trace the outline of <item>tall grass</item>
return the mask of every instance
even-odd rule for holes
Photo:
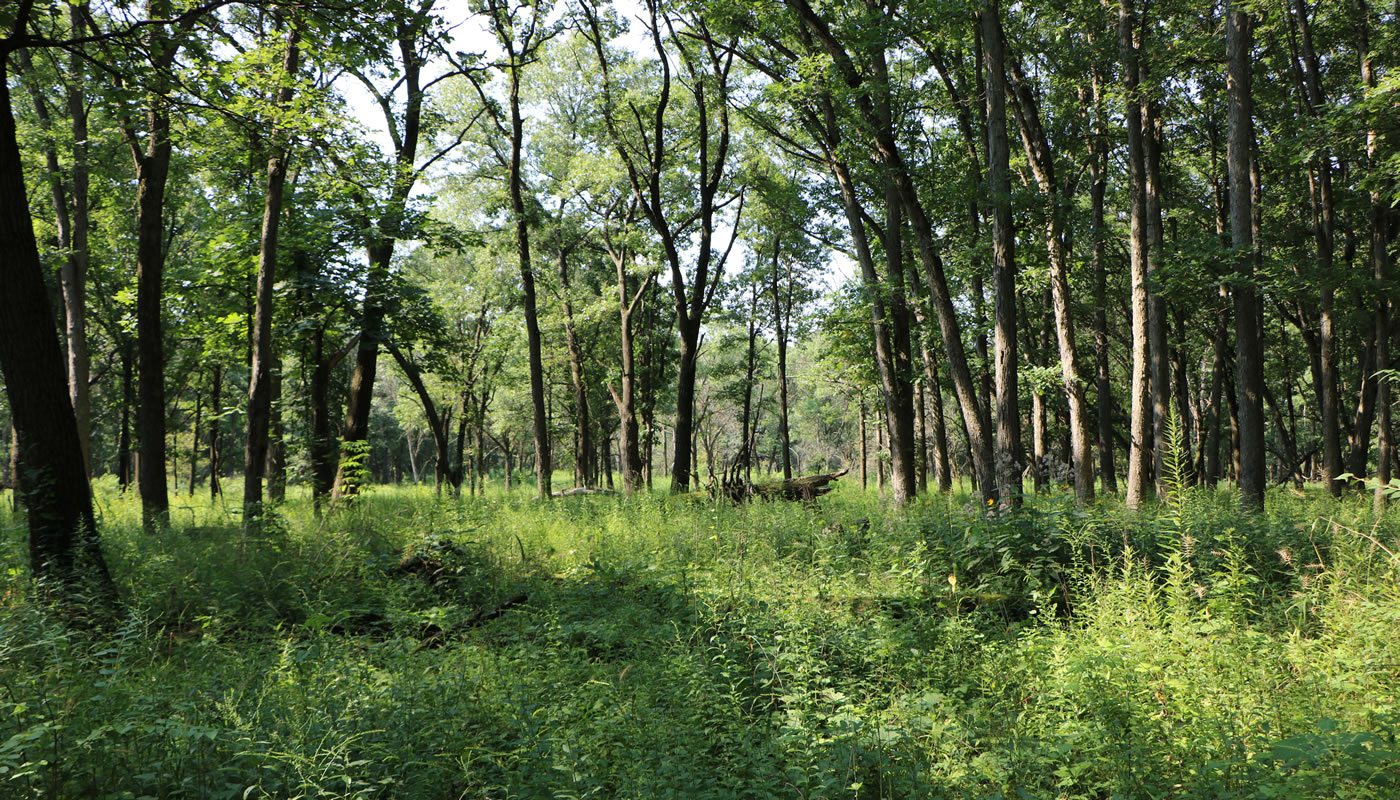
[[[666,496],[569,498],[540,504],[524,489],[455,499],[422,487],[378,487],[319,521],[296,493],[257,536],[243,532],[234,503],[176,502],[169,533],[144,534],[136,500],[99,485],[103,539],[130,615],[112,636],[66,630],[28,601],[21,519],[1,516],[0,797],[1200,797],[1395,797],[1400,790],[1400,657],[1395,518],[1372,516],[1368,500],[1274,494],[1265,517],[1241,516],[1231,496],[1182,486],[1154,513],[1130,514],[1113,500],[1078,509],[1067,495],[1031,496],[1023,511],[982,513],[964,498],[927,497],[901,510],[846,484],[817,504],[761,503],[740,507]]]

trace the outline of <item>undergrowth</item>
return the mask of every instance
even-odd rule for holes
[[[319,521],[301,496],[276,509],[257,535],[245,534],[231,503],[177,502],[171,531],[143,533],[137,500],[98,486],[103,541],[128,613],[118,630],[100,634],[64,628],[32,602],[21,517],[0,516],[0,797],[849,798],[1392,798],[1400,795],[1400,591],[1395,519],[1373,517],[1369,499],[1275,493],[1264,516],[1241,515],[1230,494],[1189,487],[1181,479],[1158,507],[1132,514],[1110,499],[1080,509],[1063,493],[1028,497],[1024,509],[983,512],[961,497],[926,496],[903,511],[846,486],[814,505],[760,502],[743,508],[667,497],[576,497],[540,504],[520,494],[451,499],[423,488],[378,487]]]

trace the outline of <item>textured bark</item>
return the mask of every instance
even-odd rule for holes
[[[20,460],[20,489],[27,512],[31,571],[43,591],[67,594],[66,601],[88,594],[100,606],[114,607],[118,595],[103,559],[96,526],[88,477],[77,426],[69,398],[65,364],[46,291],[40,258],[29,215],[29,207],[11,103],[7,65],[13,47],[11,38],[0,40],[0,184],[0,286],[0,362]],[[17,15],[16,30],[22,31],[27,23],[27,5]]]
[[[1093,273],[1095,307],[1094,316],[1096,409],[1098,464],[1103,491],[1117,493],[1117,480],[1112,412],[1114,406],[1109,358],[1105,253],[1106,235],[1104,216],[1108,158],[1104,104],[1098,76],[1096,72],[1092,78],[1093,110],[1093,132],[1090,137],[1091,268]]]
[[[1369,257],[1372,277],[1382,292],[1376,302],[1375,315],[1376,369],[1382,370],[1391,368],[1391,299],[1388,292],[1391,263],[1388,248],[1391,238],[1390,208],[1379,185],[1373,183],[1369,193],[1368,223],[1370,228]],[[1391,385],[1384,379],[1377,388],[1377,405],[1380,409],[1377,436],[1378,460],[1373,504],[1378,514],[1386,505],[1389,497],[1385,490],[1390,482],[1394,456],[1391,423]],[[1367,89],[1374,89],[1378,82],[1369,39],[1370,14],[1365,0],[1356,0],[1358,50],[1361,54],[1360,68],[1362,83]],[[1368,120],[1366,155],[1372,169],[1379,169],[1381,134],[1374,120]]]
[[[789,268],[786,274],[785,292],[779,289],[779,260],[781,239],[775,236],[773,261],[770,275],[774,314],[775,334],[777,350],[777,366],[779,409],[779,435],[781,450],[781,461],[784,480],[790,480],[792,475],[787,362],[788,338],[790,331],[790,320],[793,304],[794,278]]]
[[[263,482],[268,457],[272,410],[272,387],[275,356],[272,342],[273,296],[288,157],[284,134],[276,124],[272,133],[272,150],[267,160],[264,206],[256,283],[256,296],[253,325],[248,408],[248,427],[244,463],[244,520],[246,525],[255,526],[262,514]],[[282,66],[283,83],[276,96],[275,109],[285,111],[293,99],[293,80],[298,71],[300,28],[294,21],[288,31]]]
[[[144,135],[140,138],[128,124],[127,137],[136,169],[137,188],[136,209],[136,272],[137,294],[136,310],[138,377],[137,425],[140,457],[137,464],[137,481],[142,503],[143,524],[147,529],[165,528],[169,522],[169,500],[167,487],[164,370],[164,343],[162,313],[164,252],[164,202],[172,151],[169,114],[164,104],[167,80],[161,72],[173,61],[175,48],[161,28],[154,28],[149,42],[158,70],[148,89]],[[170,10],[167,0],[151,0],[147,7],[152,18],[165,18]]]
[[[592,424],[588,391],[585,381],[582,347],[577,336],[571,294],[569,267],[569,249],[561,243],[557,255],[566,343],[570,367],[570,377],[574,398],[575,420],[574,487],[588,487],[596,484],[596,476],[590,466],[593,457]],[[532,312],[536,316],[537,327],[537,312]]]
[[[1243,508],[1258,510],[1263,508],[1265,488],[1262,349],[1256,291],[1253,282],[1254,265],[1257,260],[1252,182],[1250,174],[1253,142],[1252,103],[1250,80],[1252,37],[1250,16],[1235,2],[1230,2],[1227,8],[1227,89],[1229,101],[1229,130],[1227,160],[1229,166],[1232,245],[1235,251],[1237,283],[1235,288],[1236,378],[1239,412],[1239,486]]]
[[[1049,261],[1051,303],[1053,307],[1056,344],[1060,361],[1062,386],[1068,403],[1070,438],[1070,463],[1073,468],[1076,500],[1085,504],[1093,499],[1095,478],[1084,390],[1080,377],[1080,368],[1069,282],[1069,256],[1065,223],[1066,210],[1073,198],[1057,183],[1054,159],[1034,94],[1022,75],[1018,65],[1013,62],[1011,72],[1015,91],[1013,95],[1023,146],[1047,206],[1045,238]],[[1102,195],[1100,187],[1096,212],[1100,215],[1091,223],[1096,226],[1091,233],[1097,247],[1102,225]],[[1097,182],[1101,177],[1095,145],[1091,144],[1091,181]],[[1096,250],[1097,263],[1101,263],[1102,250]]]
[[[904,277],[903,208],[897,187],[887,178],[885,187],[886,219],[884,245],[889,303],[889,318],[893,365],[893,392],[886,395],[885,412],[890,458],[890,477],[894,501],[899,504],[911,502],[918,492],[911,326],[906,283]],[[887,98],[883,97],[877,104],[882,123],[892,125]]]
[[[1148,289],[1148,336],[1149,370],[1151,382],[1153,474],[1158,498],[1165,499],[1169,493],[1166,464],[1171,445],[1168,435],[1171,413],[1171,381],[1167,303],[1158,286],[1163,259],[1164,245],[1161,199],[1163,194],[1161,164],[1161,122],[1159,108],[1155,101],[1143,102],[1142,141],[1144,164],[1144,192],[1146,269]],[[1140,74],[1145,77],[1148,71],[1139,59]]]
[[[987,184],[990,195],[994,324],[993,342],[996,403],[996,478],[1002,500],[1019,505],[1024,457],[1021,439],[1018,381],[1015,233],[1012,221],[1009,157],[1010,153],[1006,125],[1006,95],[1003,45],[997,0],[987,0],[980,14],[986,81]]]
[[[1149,359],[1149,297],[1147,288],[1146,215],[1145,193],[1146,177],[1145,157],[1142,139],[1142,113],[1138,93],[1138,53],[1134,39],[1136,23],[1133,0],[1120,0],[1118,26],[1119,53],[1123,68],[1126,99],[1125,120],[1130,186],[1130,229],[1128,245],[1131,267],[1132,352],[1128,482],[1125,501],[1129,508],[1138,509],[1148,496],[1151,487],[1153,420],[1151,406]]]
[[[366,243],[368,274],[340,449],[341,455],[332,489],[333,498],[355,494],[359,487],[353,478],[358,472],[348,469],[351,457],[362,453],[366,445],[378,362],[378,353],[384,337],[387,292],[389,284],[389,267],[404,218],[405,207],[418,173],[416,168],[423,108],[422,68],[426,62],[419,53],[419,37],[426,25],[432,2],[428,1],[409,18],[398,22],[396,42],[402,73],[398,83],[405,91],[404,111],[398,124],[388,123],[397,133],[394,142],[394,161],[396,176],[390,188],[386,211],[375,225],[367,217],[360,220],[363,229],[385,232]]]

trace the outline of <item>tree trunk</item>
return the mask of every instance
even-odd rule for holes
[[[1006,126],[1004,54],[997,0],[986,0],[980,16],[986,80],[987,150],[987,183],[990,196],[993,266],[994,346],[996,410],[996,473],[999,492],[1003,500],[1019,506],[1024,463],[1019,409],[1015,264],[1009,167],[1009,146]]]
[[[1369,192],[1368,218],[1370,230],[1369,256],[1372,276],[1381,293],[1375,304],[1376,369],[1382,370],[1391,368],[1390,336],[1391,332],[1389,280],[1390,266],[1389,244],[1391,240],[1390,225],[1390,210],[1379,183],[1372,183]],[[1386,492],[1391,478],[1393,447],[1391,424],[1391,393],[1389,380],[1381,380],[1377,389],[1377,405],[1379,409],[1377,483],[1373,501],[1377,514],[1383,509],[1389,497]],[[1365,0],[1356,0],[1358,51],[1362,54],[1360,65],[1362,85],[1372,91],[1378,83],[1369,38],[1370,14]],[[1371,168],[1379,172],[1381,135],[1374,119],[1368,120],[1366,146],[1367,159]]]
[[[257,275],[256,301],[253,321],[252,352],[247,420],[248,426],[244,463],[244,523],[256,527],[262,515],[263,483],[268,455],[272,408],[273,362],[275,358],[272,339],[273,297],[288,156],[281,120],[274,122],[271,137],[273,144],[267,161],[264,206]],[[277,112],[285,111],[292,100],[295,77],[298,71],[300,27],[293,20],[288,31],[282,66],[282,85],[278,91],[274,107]]]
[[[282,363],[279,355],[274,347],[271,371],[271,399],[269,433],[265,478],[267,482],[267,497],[273,504],[280,504],[285,500],[287,480],[287,467],[283,411],[282,376]]]
[[[1171,399],[1172,391],[1168,334],[1169,320],[1166,300],[1157,286],[1163,262],[1164,242],[1162,214],[1161,122],[1158,104],[1154,99],[1143,101],[1143,121],[1142,142],[1144,161],[1144,207],[1146,215],[1146,271],[1149,290],[1148,325],[1149,351],[1149,369],[1151,380],[1153,474],[1158,498],[1165,499],[1169,492],[1166,466],[1171,446],[1168,435],[1171,413]],[[1147,75],[1146,65],[1140,60],[1143,49],[1139,44],[1139,69],[1143,77]]]
[[[1060,361],[1062,386],[1068,403],[1070,440],[1070,465],[1073,469],[1077,503],[1088,503],[1094,497],[1094,472],[1083,383],[1079,380],[1079,365],[1069,281],[1069,257],[1065,227],[1066,207],[1071,201],[1068,190],[1062,192],[1056,180],[1054,160],[1035,97],[1020,72],[1019,66],[1013,63],[1011,73],[1015,86],[1014,100],[1024,148],[1047,206],[1045,236],[1049,262],[1051,303],[1053,307],[1056,342]],[[1090,167],[1092,180],[1096,182],[1100,179],[1097,153],[1091,139]],[[1103,219],[1099,216],[1093,221],[1096,246]],[[1096,213],[1102,215],[1102,197],[1100,193]]]
[[[1250,80],[1252,41],[1251,18],[1234,0],[1227,5],[1227,79],[1229,104],[1229,133],[1227,159],[1229,166],[1232,245],[1235,251],[1237,282],[1234,290],[1236,323],[1236,380],[1239,406],[1240,460],[1239,486],[1242,504],[1246,509],[1262,510],[1264,502],[1265,476],[1265,449],[1264,445],[1262,347],[1259,325],[1260,312],[1257,304],[1253,276],[1257,253],[1254,235],[1254,200],[1250,172],[1251,152],[1254,140]]]
[[[743,468],[745,482],[751,482],[751,466],[752,460],[751,445],[755,435],[756,423],[752,418],[753,410],[753,394],[756,372],[758,328],[758,306],[759,288],[757,282],[750,285],[750,303],[748,315],[745,369],[741,415],[741,439],[737,456],[740,462],[734,466]]]
[[[893,362],[893,392],[885,396],[885,418],[890,457],[890,478],[895,503],[902,505],[913,500],[918,491],[915,452],[915,412],[911,349],[911,322],[904,271],[903,224],[902,204],[895,184],[887,178],[885,187],[887,215],[884,246],[887,266],[888,315]],[[880,115],[887,120],[889,112],[882,97]]]
[[[0,284],[6,288],[0,295],[0,362],[21,462],[20,483],[28,520],[31,571],[41,591],[55,586],[72,600],[88,595],[99,609],[112,610],[118,597],[100,548],[86,466],[68,390],[67,372],[50,308],[32,225],[10,96],[7,69],[13,38],[0,42],[0,199]],[[22,6],[15,24],[17,31],[26,29],[28,6]]]
[[[120,427],[117,455],[117,472],[119,485],[124,494],[129,488],[134,480],[134,468],[131,435],[132,422],[131,413],[135,403],[135,356],[133,343],[129,340],[124,340],[119,344],[122,373]]]
[[[1136,17],[1131,0],[1120,0],[1118,27],[1119,51],[1124,73],[1125,119],[1130,186],[1130,220],[1129,249],[1131,266],[1132,372],[1130,382],[1131,410],[1128,486],[1125,501],[1129,508],[1138,509],[1148,496],[1152,480],[1151,446],[1153,439],[1153,419],[1151,406],[1149,296],[1147,286],[1147,228],[1145,151],[1143,146],[1142,105],[1138,95],[1139,55],[1134,39]]]
[[[221,429],[222,423],[222,388],[223,374],[221,366],[215,362],[213,369],[210,402],[212,414],[209,424],[207,451],[210,474],[209,483],[211,504],[222,492],[220,474],[222,467]]]
[[[88,164],[89,138],[83,57],[74,51],[69,58],[69,82],[66,89],[66,97],[74,142],[71,172],[72,229],[69,255],[64,264],[61,279],[64,303],[67,344],[69,388],[84,454],[84,462],[91,475],[90,435],[91,424],[90,359],[86,330],[86,282],[90,263],[89,240],[89,188],[90,184]],[[70,7],[70,19],[73,36],[83,36],[89,6],[83,1]]]
[[[560,243],[557,255],[566,340],[575,412],[574,451],[574,487],[590,487],[595,479],[590,466],[593,451],[592,434],[592,424],[587,387],[585,382],[582,350],[576,333],[572,305],[568,258],[570,251]],[[536,329],[538,328],[537,313],[534,309],[527,309],[526,314],[536,316]],[[521,246],[528,248],[528,241]]]
[[[140,457],[137,468],[137,481],[142,503],[143,526],[150,530],[166,528],[169,522],[169,501],[167,483],[164,372],[164,346],[162,313],[164,250],[164,200],[172,151],[168,113],[164,107],[163,89],[156,87],[148,98],[147,123],[144,152],[135,138],[131,144],[137,172],[136,269],[137,296],[136,315],[138,363],[137,423]],[[158,13],[153,2],[151,12]]]
[[[1105,492],[1117,494],[1117,481],[1112,410],[1114,406],[1109,359],[1109,342],[1107,324],[1107,300],[1105,254],[1106,237],[1105,224],[1105,198],[1107,183],[1108,151],[1104,104],[1098,76],[1096,71],[1092,77],[1093,111],[1093,132],[1090,137],[1091,229],[1091,264],[1094,281],[1095,386],[1097,398],[1096,422],[1097,426],[1098,471]]]
[[[779,412],[779,433],[781,452],[781,461],[784,479],[789,481],[792,477],[787,360],[788,336],[793,297],[793,277],[790,268],[787,272],[787,290],[781,302],[778,276],[779,254],[779,241],[775,236],[771,288],[774,305],[775,335],[777,348],[777,365]]]
[[[1203,483],[1213,490],[1222,476],[1221,457],[1221,415],[1222,389],[1229,360],[1228,351],[1228,289],[1221,285],[1219,292],[1222,303],[1216,314],[1214,330],[1212,338],[1213,348],[1212,375],[1207,414],[1207,428],[1205,432],[1205,465]]]
[[[64,309],[67,366],[70,400],[76,417],[85,468],[90,473],[90,393],[87,385],[89,365],[85,328],[85,298],[87,231],[86,110],[80,96],[76,108],[77,115],[71,121],[75,137],[74,160],[70,183],[66,182],[53,139],[53,122],[48,103],[37,85],[36,76],[28,82],[36,117],[42,136],[47,178],[53,208],[57,248],[65,254],[59,277]],[[73,94],[80,91],[82,63],[78,56],[73,55],[70,62],[73,72],[68,81],[68,103],[70,111],[74,111]],[[20,59],[24,72],[32,74],[34,70],[29,50],[20,50]],[[75,6],[70,11],[70,18],[83,25]],[[78,219],[83,223],[81,236],[76,228]],[[81,190],[83,206],[78,206],[77,198]],[[73,200],[70,208],[70,187]]]

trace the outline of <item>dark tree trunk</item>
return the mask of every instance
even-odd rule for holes
[[[1168,492],[1166,463],[1171,446],[1168,434],[1171,412],[1171,376],[1168,337],[1169,320],[1166,300],[1158,286],[1163,261],[1164,243],[1162,212],[1162,196],[1164,191],[1161,166],[1162,126],[1158,104],[1153,98],[1143,102],[1143,122],[1142,141],[1144,161],[1144,208],[1146,215],[1146,258],[1149,293],[1148,325],[1149,351],[1149,369],[1151,381],[1153,473],[1158,497],[1165,500]],[[1139,68],[1143,77],[1147,75],[1146,65],[1140,60],[1143,49],[1139,44]]]
[[[791,448],[787,362],[787,353],[790,317],[793,303],[793,277],[790,270],[786,274],[786,293],[780,293],[778,272],[780,240],[775,237],[771,279],[771,288],[774,305],[775,335],[777,350],[777,367],[779,410],[779,435],[781,451],[781,458],[784,480],[792,480]]]
[[[40,258],[32,228],[21,157],[11,105],[7,67],[13,39],[0,40],[0,206],[0,284],[6,288],[0,295],[0,361],[20,458],[20,493],[28,513],[30,570],[42,589],[55,589],[73,599],[86,595],[111,611],[118,594],[102,557],[80,437],[68,393],[67,371],[47,295]],[[28,6],[23,6],[16,22],[17,31],[25,29]]]
[[[213,367],[210,402],[213,413],[209,423],[208,440],[208,457],[210,473],[209,484],[211,502],[221,495],[222,445],[221,439],[222,417],[222,392],[223,372],[221,366],[216,363]]]
[[[1251,20],[1248,13],[1233,0],[1227,7],[1227,77],[1229,104],[1229,143],[1227,157],[1229,167],[1232,245],[1235,251],[1237,282],[1235,289],[1236,357],[1236,378],[1239,408],[1240,450],[1239,485],[1243,507],[1256,510],[1263,509],[1265,482],[1265,448],[1264,444],[1262,346],[1259,324],[1260,312],[1253,283],[1254,266],[1257,259],[1257,245],[1254,235],[1254,201],[1251,174],[1251,153],[1254,142],[1250,77],[1252,42]]]
[[[987,175],[991,212],[992,269],[993,283],[996,416],[996,472],[999,491],[1003,499],[1015,505],[1020,504],[1021,476],[1024,465],[1019,408],[1015,263],[1009,168],[1009,145],[1006,127],[1006,95],[1003,45],[997,0],[986,0],[981,12],[981,36],[985,63],[987,134]]]
[[[1216,313],[1212,339],[1213,351],[1211,386],[1206,416],[1204,484],[1213,490],[1222,476],[1221,455],[1222,410],[1221,406],[1223,385],[1229,361],[1228,326],[1228,290],[1222,286],[1220,292],[1222,304]]]
[[[902,504],[912,501],[918,492],[916,458],[914,390],[911,351],[911,320],[904,277],[903,218],[902,204],[897,187],[887,178],[885,189],[887,213],[884,242],[888,280],[888,316],[893,362],[893,391],[885,396],[885,418],[890,457],[890,477],[895,503]],[[883,97],[879,105],[882,124],[890,125],[888,103]]]
[[[247,434],[244,463],[244,520],[246,525],[255,526],[262,515],[263,483],[268,458],[272,411],[275,352],[272,339],[273,298],[288,154],[279,125],[274,127],[272,151],[267,160],[264,206],[257,275],[256,301],[253,324]],[[294,80],[298,71],[300,29],[294,20],[288,32],[282,67],[283,84],[274,103],[277,109],[286,109],[292,100]]]
[[[1378,370],[1391,369],[1391,300],[1389,291],[1391,227],[1390,209],[1380,185],[1374,182],[1369,189],[1368,219],[1370,230],[1369,256],[1372,276],[1381,293],[1376,302],[1375,314],[1376,366]],[[1389,380],[1382,380],[1377,388],[1377,405],[1380,410],[1377,439],[1378,453],[1374,506],[1378,514],[1387,504],[1394,455],[1391,425],[1391,389]],[[1378,83],[1369,37],[1370,13],[1365,0],[1356,0],[1358,50],[1362,55],[1360,66],[1362,85],[1373,90]],[[1366,146],[1367,159],[1372,170],[1380,170],[1381,134],[1375,120],[1368,120]]]
[[[1105,250],[1106,242],[1105,217],[1105,197],[1107,185],[1108,150],[1104,107],[1101,89],[1095,72],[1092,81],[1093,103],[1093,132],[1090,137],[1091,229],[1091,261],[1094,283],[1095,386],[1097,397],[1097,429],[1098,469],[1104,492],[1117,494],[1117,481],[1112,410],[1114,406],[1109,359],[1109,341],[1107,325],[1107,300]]]
[[[573,389],[575,413],[574,487],[591,486],[596,479],[590,467],[593,452],[592,429],[588,391],[585,381],[582,349],[576,333],[570,290],[568,251],[561,243],[558,254],[558,266],[565,325],[566,343],[569,357],[571,385]],[[527,309],[527,314],[535,313]]]
[[[168,526],[169,512],[165,449],[166,443],[164,373],[164,349],[162,311],[164,251],[164,199],[172,150],[169,138],[170,122],[161,97],[153,97],[149,102],[146,145],[143,153],[133,142],[137,168],[137,297],[136,312],[138,371],[137,425],[140,455],[137,480],[142,503],[143,525],[149,529],[159,529]]]
[[[389,192],[386,211],[375,224],[366,217],[359,220],[364,229],[387,232],[366,244],[368,275],[360,322],[355,362],[350,385],[340,451],[342,455],[333,484],[333,497],[356,494],[358,487],[352,478],[364,473],[357,469],[346,471],[353,464],[351,457],[365,455],[379,349],[384,337],[386,303],[390,282],[389,269],[395,246],[405,218],[405,207],[418,175],[416,166],[424,99],[421,78],[426,59],[421,56],[419,38],[428,23],[432,2],[412,11],[412,17],[398,20],[396,42],[402,74],[398,82],[406,94],[401,120],[385,122],[399,131],[394,154],[396,174]]]

